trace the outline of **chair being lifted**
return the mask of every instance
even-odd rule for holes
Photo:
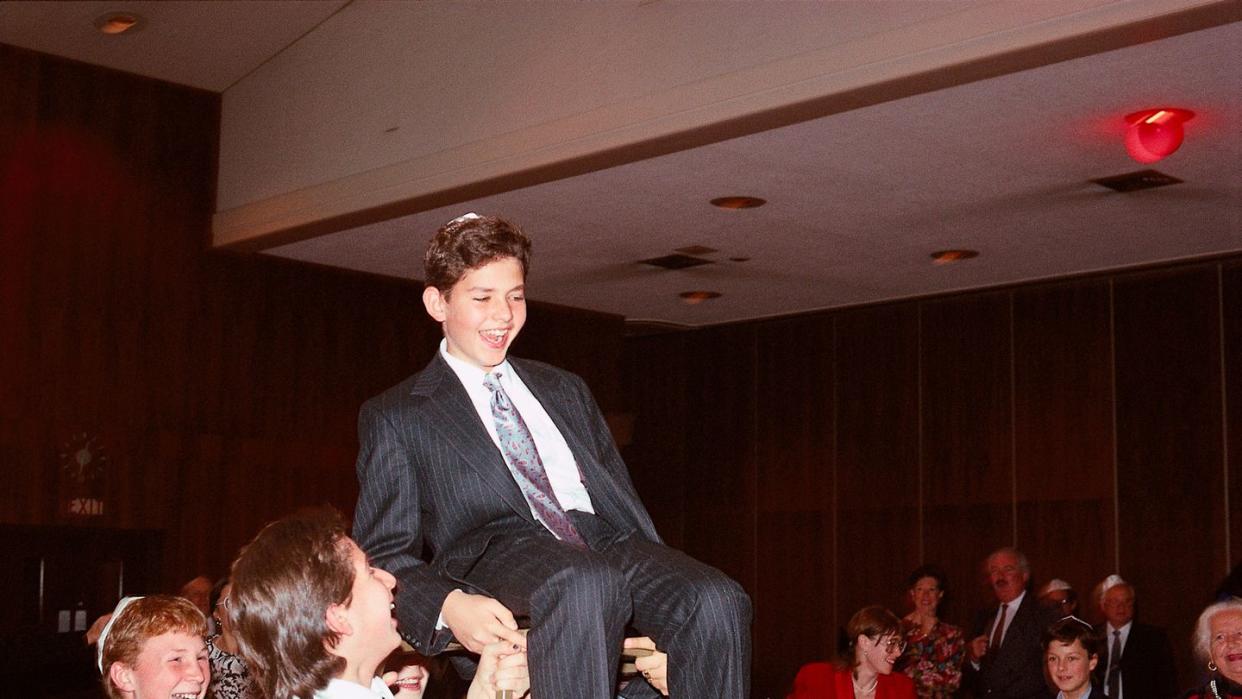
[[[647,648],[624,648],[621,653],[621,664],[619,675],[622,680],[630,680],[638,675],[638,671],[635,666],[635,659],[649,656],[657,652]],[[463,654],[468,652],[458,641],[450,641],[446,646],[443,653],[448,654]],[[496,699],[517,699],[514,690],[497,690]],[[414,649],[402,640],[402,648],[408,652]],[[527,633],[528,629],[518,629],[523,634]]]

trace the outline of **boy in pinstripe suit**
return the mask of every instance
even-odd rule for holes
[[[750,602],[740,586],[721,572],[663,544],[637,494],[593,397],[580,377],[545,364],[509,356],[508,350],[526,320],[525,289],[531,243],[519,230],[504,219],[469,215],[450,221],[433,237],[425,259],[424,307],[445,333],[439,350],[426,368],[363,405],[360,414],[359,499],[353,532],[361,547],[398,580],[397,614],[406,640],[423,653],[439,653],[453,637],[473,652],[499,639],[528,646],[532,696],[547,699],[611,698],[625,629],[629,623],[669,653],[668,688],[674,697],[745,697],[749,694]],[[656,696],[648,682],[632,682],[625,696]],[[515,616],[530,617],[529,637],[518,634]]]

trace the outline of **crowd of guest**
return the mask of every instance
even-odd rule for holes
[[[1201,685],[1180,693],[1171,646],[1163,629],[1135,620],[1137,589],[1118,575],[1110,575],[1097,585],[1091,597],[1103,621],[1094,625],[1079,617],[1080,599],[1070,584],[1056,577],[1032,592],[1030,563],[1019,550],[1006,547],[991,553],[984,562],[984,574],[995,603],[977,612],[968,639],[963,629],[941,620],[939,610],[948,589],[947,577],[937,566],[923,565],[909,575],[907,588],[911,611],[899,621],[883,607],[867,607],[854,614],[845,630],[848,648],[836,663],[814,662],[800,668],[788,699],[898,699],[964,697],[980,699],[1160,699],[1228,699],[1242,696],[1242,602],[1235,589],[1224,589],[1200,617],[1194,635],[1195,653],[1203,672]]]
[[[214,582],[198,576],[173,594],[124,599],[89,631],[107,695],[115,699],[152,697],[236,699],[370,697],[421,699],[429,684],[428,660],[402,650],[392,613],[395,579],[371,563],[349,536],[344,522],[333,510],[293,515],[267,526],[236,558],[230,576]],[[1227,590],[1198,617],[1193,642],[1203,681],[1179,694],[1170,642],[1161,628],[1136,620],[1137,589],[1118,575],[1107,576],[1090,595],[1103,620],[1094,626],[1078,616],[1080,599],[1068,582],[1053,578],[1033,592],[1030,564],[1019,550],[1003,547],[985,558],[984,571],[995,604],[980,611],[969,631],[940,619],[940,608],[950,588],[946,574],[934,565],[919,566],[906,580],[910,611],[901,619],[880,605],[862,608],[845,627],[846,649],[837,663],[813,662],[798,671],[789,699],[945,699],[956,696],[1001,699],[1242,699],[1242,601]],[[493,644],[480,655],[473,681],[462,690],[468,699],[493,699],[501,689],[522,697],[529,689],[524,649],[506,642]],[[627,639],[625,646],[654,651],[637,659],[638,669],[665,695],[668,659],[647,639]]]
[[[191,580],[175,594],[126,597],[92,626],[85,639],[94,646],[105,692],[112,699],[258,699],[264,697],[324,699],[424,699],[434,662],[404,648],[393,612],[397,583],[391,574],[377,567],[348,535],[346,523],[335,510],[304,511],[269,524],[238,554],[229,576],[213,584],[203,576]],[[486,646],[470,665],[472,677],[464,690],[465,699],[521,698],[530,688],[525,648],[503,640]],[[667,658],[648,638],[636,637],[623,641],[634,672],[666,695]]]

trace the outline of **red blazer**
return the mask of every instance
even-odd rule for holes
[[[800,669],[795,680],[793,691],[786,699],[854,699],[851,669],[846,668],[842,669],[825,662],[817,662],[805,665]],[[914,685],[911,679],[903,673],[894,673],[887,675],[879,675],[874,699],[915,699]]]

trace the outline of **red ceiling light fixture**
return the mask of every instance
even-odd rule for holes
[[[1141,163],[1154,163],[1174,153],[1182,144],[1184,137],[1183,123],[1195,117],[1194,111],[1176,108],[1163,107],[1131,113],[1125,117],[1127,128],[1125,136],[1125,146],[1131,158]]]

